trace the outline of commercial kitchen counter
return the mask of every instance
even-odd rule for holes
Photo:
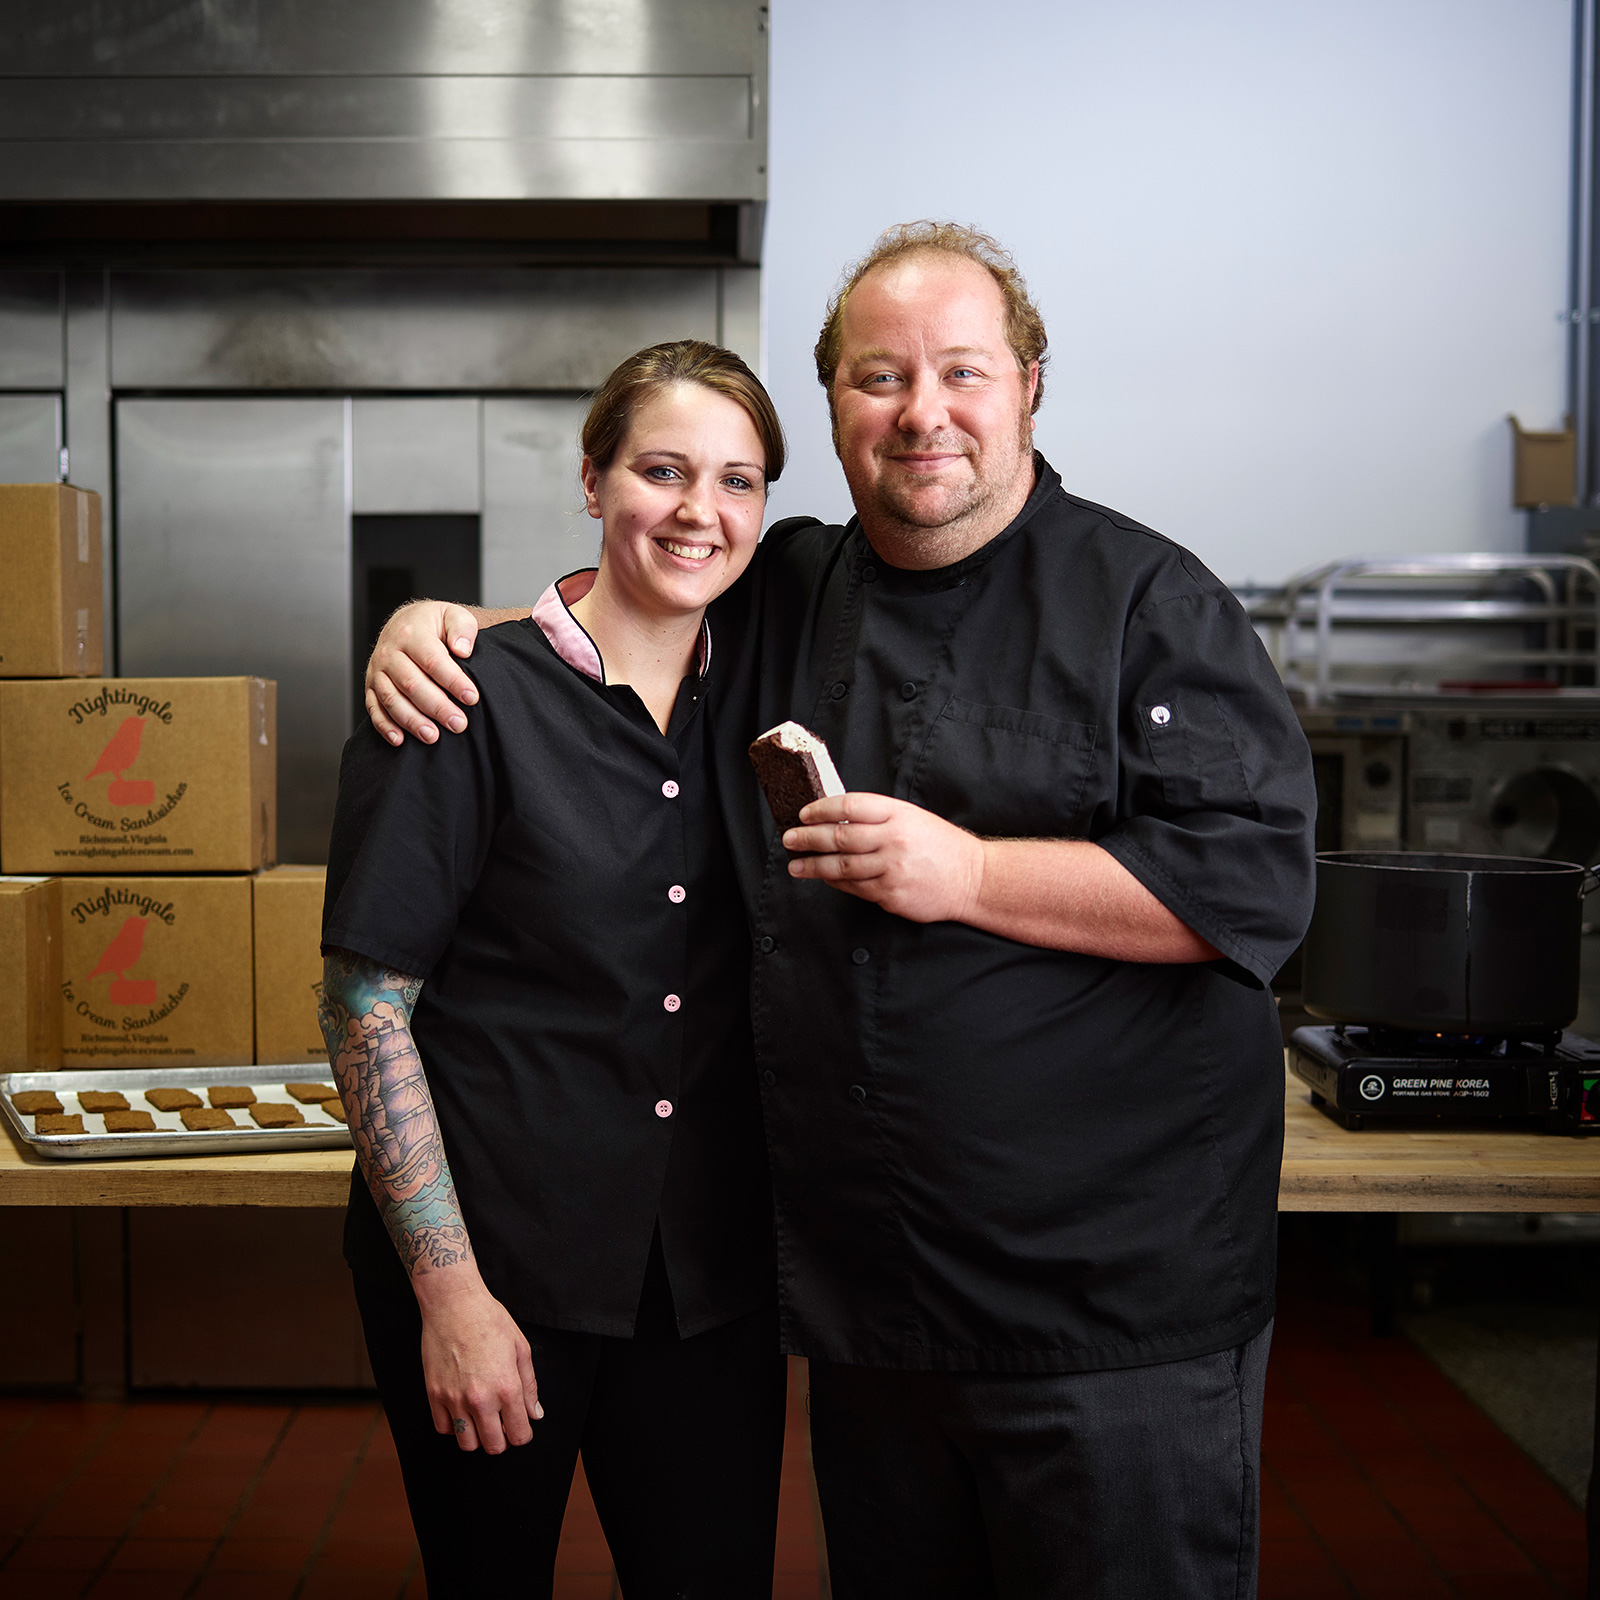
[[[1600,1142],[1523,1132],[1368,1129],[1350,1133],[1311,1106],[1307,1086],[1286,1073],[1286,1135],[1279,1210],[1404,1212],[1501,1211],[1600,1212]],[[208,1206],[339,1207],[346,1203],[353,1154],[347,1150],[94,1162],[46,1161],[20,1146],[8,1129],[0,1148],[0,1205],[89,1207]]]

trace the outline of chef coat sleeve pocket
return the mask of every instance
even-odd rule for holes
[[[1086,822],[1082,808],[1096,749],[1096,727],[1027,710],[951,698],[928,733],[906,798],[961,827],[1001,837],[1059,837],[1080,834]]]
[[[1240,752],[1216,695],[1203,691],[1193,691],[1183,696],[1139,705],[1138,713],[1152,766],[1159,773],[1164,809],[1169,816],[1216,810],[1258,821],[1260,812],[1251,791]]]

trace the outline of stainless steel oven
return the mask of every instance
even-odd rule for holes
[[[1317,794],[1316,849],[1402,849],[1405,839],[1408,748],[1411,714],[1403,709],[1303,710],[1300,719],[1312,751]]]

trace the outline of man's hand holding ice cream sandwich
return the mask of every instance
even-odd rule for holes
[[[831,796],[810,802],[800,813],[801,825],[782,834],[785,848],[797,854],[788,866],[791,877],[820,879],[915,922],[974,921],[984,874],[984,841],[914,804],[883,795],[864,792]]]

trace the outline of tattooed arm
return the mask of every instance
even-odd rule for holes
[[[506,1309],[489,1293],[479,1273],[457,1199],[424,1069],[409,1027],[422,981],[345,950],[330,949],[325,958],[319,1019],[360,1167],[417,1295],[423,1321],[422,1354],[429,1399],[436,1430],[455,1433],[465,1451],[481,1445],[492,1455],[531,1439],[530,1417],[542,1417],[528,1343]]]

